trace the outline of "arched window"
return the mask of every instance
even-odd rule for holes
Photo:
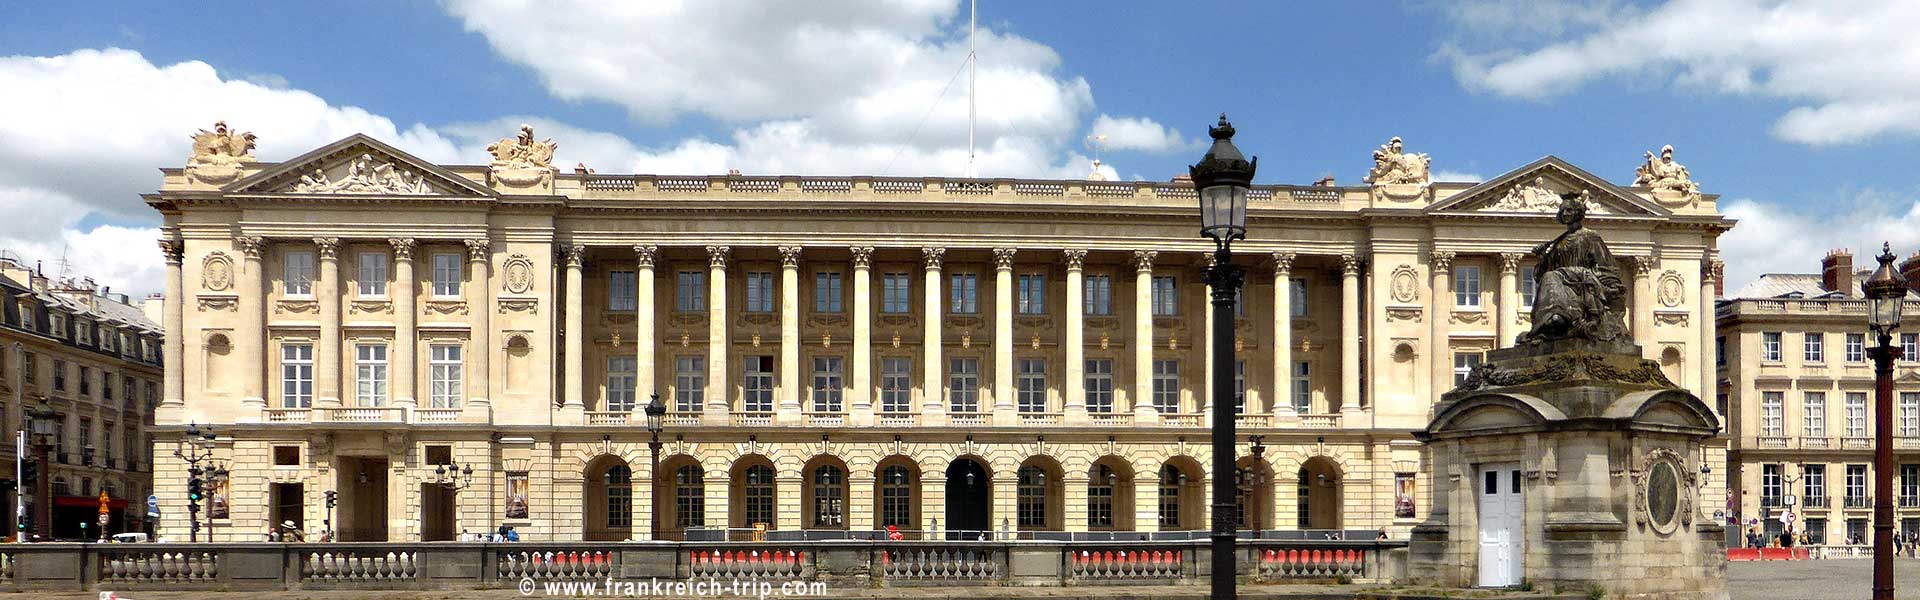
[[[1017,506],[1018,526],[1022,528],[1043,528],[1047,526],[1046,473],[1040,466],[1027,465],[1019,468],[1017,472]]]
[[[1160,529],[1165,530],[1176,530],[1185,528],[1181,518],[1182,512],[1181,499],[1185,476],[1177,466],[1168,464],[1161,467],[1158,500]]]
[[[632,498],[631,475],[629,467],[621,464],[609,467],[603,476],[608,500],[606,519],[606,527],[610,529],[628,528],[632,527]]]
[[[1088,525],[1090,529],[1112,529],[1115,525],[1115,489],[1118,482],[1118,474],[1106,464],[1095,465],[1089,481],[1088,494]]]
[[[700,466],[691,464],[683,466],[676,470],[674,478],[675,526],[681,529],[703,526],[705,521],[704,508],[704,471]]]
[[[846,498],[845,473],[835,465],[823,465],[816,468],[813,473],[812,501],[813,507],[810,526],[814,528],[838,528],[845,526],[845,502]]]
[[[902,529],[917,529],[912,517],[913,492],[912,487],[912,473],[906,466],[892,465],[883,469],[880,481],[880,521],[877,525],[883,529],[890,525]]]
[[[742,505],[742,514],[745,524],[750,527],[755,523],[764,524],[771,530],[777,522],[776,513],[774,474],[772,467],[765,465],[753,465],[744,471],[744,479]]]

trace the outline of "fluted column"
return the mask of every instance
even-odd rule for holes
[[[1358,411],[1361,392],[1361,350],[1360,329],[1361,313],[1359,297],[1359,277],[1364,258],[1355,254],[1343,254],[1341,258],[1343,270],[1341,285],[1341,402],[1340,411],[1345,412]]]
[[[724,424],[729,422],[731,406],[729,395],[727,356],[730,344],[728,332],[726,269],[730,254],[730,248],[726,246],[706,246],[709,260],[708,326],[709,330],[708,349],[708,375],[705,394],[706,408],[705,421],[710,424]]]
[[[874,414],[872,399],[872,351],[871,273],[872,247],[852,247],[851,251],[853,259],[853,296],[851,306],[853,314],[853,340],[850,395],[849,400],[851,424],[857,426],[873,424]]]
[[[942,332],[942,287],[941,276],[944,248],[922,248],[924,265],[923,370],[922,425],[945,424],[944,395]]]
[[[1519,331],[1518,326],[1518,316],[1522,299],[1518,283],[1518,271],[1523,255],[1518,253],[1504,253],[1499,256],[1501,264],[1498,305],[1497,339],[1496,346],[1502,347],[1514,344]]]
[[[466,239],[471,286],[469,293],[471,354],[467,361],[472,367],[472,373],[464,383],[471,409],[482,415],[490,413],[491,364],[492,350],[491,338],[493,306],[490,273],[492,252],[489,238]]]
[[[1153,375],[1152,370],[1153,349],[1152,276],[1153,262],[1158,251],[1134,251],[1134,262],[1136,270],[1134,309],[1135,327],[1133,339],[1135,381],[1132,401],[1136,424],[1143,425],[1158,422],[1158,414],[1153,405],[1152,398]]]
[[[1432,281],[1430,299],[1429,370],[1430,402],[1438,402],[1442,394],[1452,389],[1452,354],[1449,335],[1449,321],[1455,301],[1451,283],[1451,269],[1455,255],[1453,251],[1433,250],[1430,254],[1429,266]]]
[[[1271,412],[1277,417],[1284,419],[1298,416],[1292,401],[1293,393],[1291,386],[1292,382],[1291,293],[1290,271],[1295,255],[1290,252],[1274,252],[1272,256],[1274,263],[1274,310],[1273,381],[1270,405]]]
[[[261,237],[240,237],[236,241],[243,258],[238,280],[239,303],[241,316],[240,334],[234,337],[236,348],[243,361],[242,378],[243,404],[248,408],[241,418],[250,420],[260,418],[261,414],[257,409],[264,409],[266,405],[267,358],[265,317],[270,294],[265,282],[262,257],[266,241]]]
[[[1718,295],[1717,282],[1723,276],[1724,262],[1710,258],[1702,263],[1700,292],[1694,304],[1696,311],[1694,318],[1700,332],[1698,356],[1700,364],[1698,386],[1693,392],[1704,399],[1717,396],[1717,331],[1715,303]]]
[[[1084,264],[1087,250],[1065,250],[1066,270],[1066,292],[1064,350],[1064,421],[1069,424],[1084,423],[1088,419],[1085,398],[1084,363]]]
[[[165,330],[163,341],[163,355],[164,369],[162,401],[155,414],[156,423],[176,423],[182,420],[185,369],[182,360],[184,353],[184,306],[182,272],[183,244],[179,239],[163,238],[158,243],[166,265],[165,296],[163,300],[163,326]]]
[[[565,352],[564,366],[565,374],[563,411],[584,411],[585,359],[585,338],[587,334],[584,324],[584,278],[583,270],[586,247],[582,245],[570,245],[564,248],[566,267],[566,293],[565,297],[566,315],[564,328]],[[604,405],[597,408],[605,409]]]
[[[635,387],[636,409],[651,401],[650,395],[658,392],[655,382],[656,372],[655,356],[657,350],[655,338],[655,296],[657,247],[650,245],[633,245],[636,258],[636,317],[635,348],[636,356]],[[670,407],[672,403],[670,398],[663,398],[662,402]]]
[[[318,342],[315,349],[315,386],[316,406],[341,406],[342,402],[340,301],[337,251],[339,243],[338,238],[314,238],[318,257],[318,271],[313,287],[318,306]]]
[[[418,383],[416,371],[417,326],[416,295],[412,253],[416,243],[413,238],[393,238],[388,240],[393,250],[394,282],[387,289],[393,304],[395,317],[395,339],[393,393],[397,405],[410,408],[418,407]],[[469,353],[481,353],[480,346],[476,343]]]
[[[800,329],[799,270],[802,248],[797,246],[779,247],[782,263],[781,300],[781,357],[779,361],[779,400],[777,417],[781,423],[800,423],[803,419],[801,399],[804,389],[800,382]]]
[[[997,248],[993,250],[996,275],[995,279],[994,360],[993,419],[997,425],[1007,426],[1015,424],[1017,420],[1014,403],[1013,316],[1013,262],[1016,250],[1012,248]]]
[[[1632,258],[1634,266],[1632,320],[1632,335],[1634,343],[1640,344],[1644,355],[1650,357],[1656,350],[1652,342],[1654,323],[1653,317],[1654,295],[1653,286],[1650,275],[1657,263],[1657,258],[1649,256],[1637,256]]]

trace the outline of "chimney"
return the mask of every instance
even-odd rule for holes
[[[1822,287],[1829,292],[1838,292],[1845,296],[1851,297],[1854,291],[1852,254],[1846,249],[1835,249],[1828,252],[1822,262]]]
[[[1920,292],[1920,281],[1916,281],[1916,276],[1920,276],[1920,252],[1917,252],[1898,263],[1898,269],[1901,275],[1905,278],[1910,289]]]
[[[1314,186],[1319,187],[1336,187],[1335,177],[1331,175],[1326,175],[1315,181]]]

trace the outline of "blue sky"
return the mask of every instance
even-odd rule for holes
[[[1734,286],[1764,271],[1813,271],[1827,247],[1920,243],[1914,141],[1920,125],[1920,44],[1906,39],[1920,21],[1910,2],[1863,3],[1829,15],[1827,3],[1786,1],[1564,2],[1127,2],[982,0],[981,9],[982,176],[1078,177],[1088,170],[1087,134],[1115,133],[1104,160],[1120,178],[1165,179],[1197,158],[1205,128],[1221,110],[1233,116],[1242,149],[1262,157],[1261,182],[1307,183],[1324,174],[1357,184],[1376,145],[1397,134],[1443,173],[1489,178],[1549,153],[1626,184],[1642,152],[1667,144],[1742,225],[1721,244]],[[159,287],[151,217],[136,195],[158,186],[156,168],[184,163],[188,135],[218,118],[259,134],[262,159],[283,159],[359,130],[435,160],[483,163],[482,146],[526,120],[561,144],[560,163],[586,162],[600,171],[960,175],[964,167],[965,78],[940,93],[963,62],[965,0],[778,3],[661,1],[532,9],[502,0],[430,2],[9,4],[0,16],[0,106],[14,123],[0,123],[0,209],[28,216],[0,224],[0,247],[48,261],[64,252],[79,270],[139,291]]]

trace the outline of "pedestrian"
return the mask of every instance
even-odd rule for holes
[[[506,542],[520,542],[520,537],[515,528],[511,526],[506,526]]]
[[[496,530],[491,540],[494,543],[500,543],[504,542],[508,528],[508,526],[501,524]]]

